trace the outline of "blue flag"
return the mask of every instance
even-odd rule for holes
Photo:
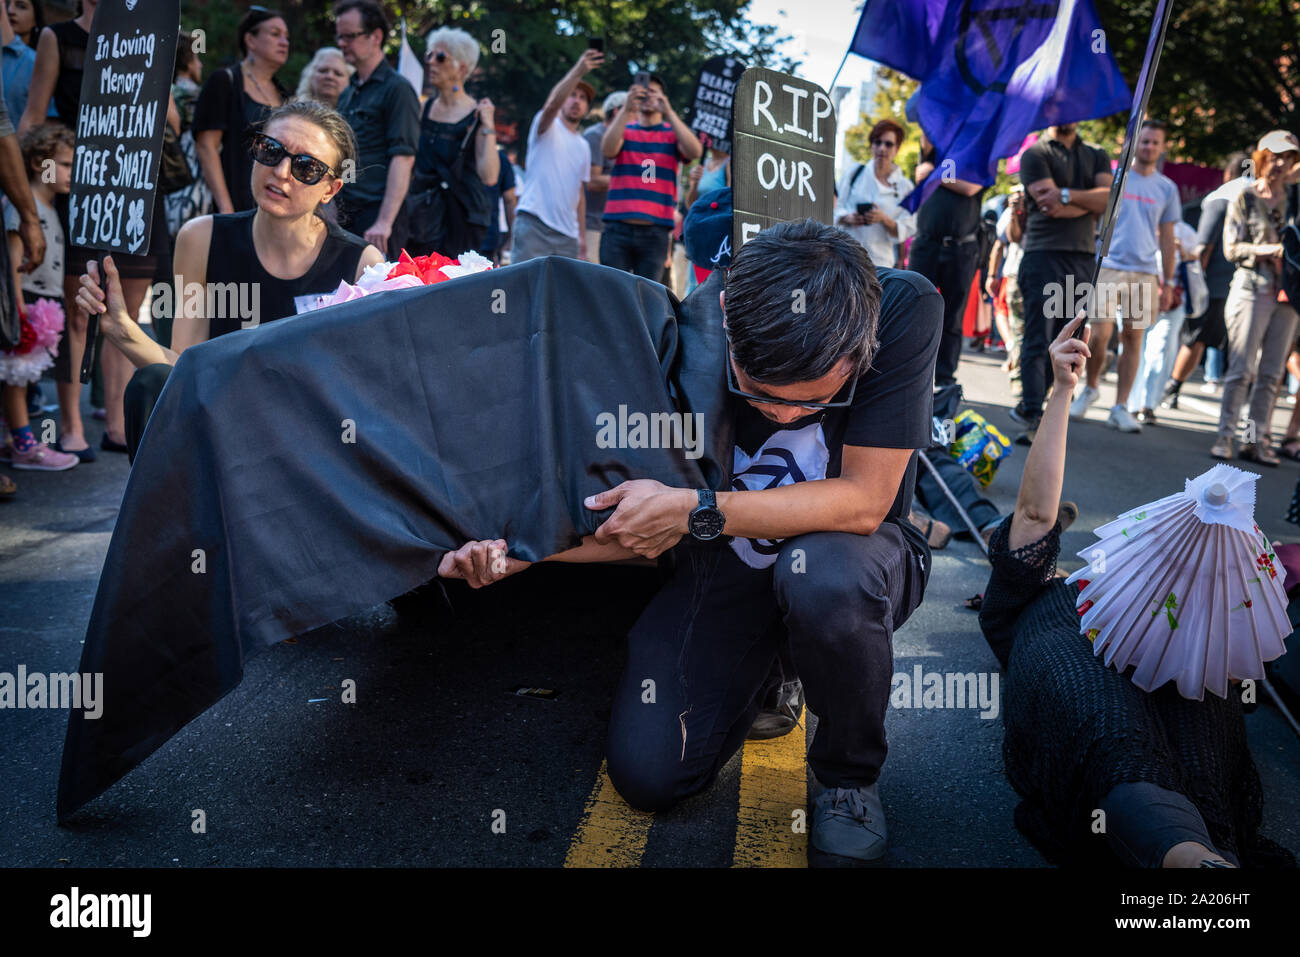
[[[1131,95],[1114,60],[1091,0],[867,0],[849,50],[922,81],[915,105],[919,122],[936,149],[936,169],[904,203],[915,211],[945,177],[991,185],[995,181],[997,160],[1014,154],[1029,133],[1050,126],[1106,116],[1130,108]]]

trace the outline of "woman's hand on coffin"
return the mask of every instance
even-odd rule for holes
[[[439,577],[465,580],[474,590],[497,582],[529,567],[532,563],[507,556],[507,542],[501,539],[488,541],[470,541],[457,550],[446,553],[439,564],[438,573]]]
[[[697,494],[689,489],[672,488],[653,480],[644,479],[627,481],[611,489],[588,498],[585,503],[587,508],[597,511],[615,506],[615,513],[596,530],[594,538],[600,544],[615,543],[643,557],[655,558],[675,545],[689,530],[689,515],[697,504]]]

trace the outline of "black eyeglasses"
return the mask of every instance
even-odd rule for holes
[[[336,41],[338,44],[349,43],[360,37],[368,35],[368,31],[357,31],[348,33],[336,33]]]
[[[251,150],[252,158],[260,164],[270,167],[277,167],[287,155],[291,159],[290,172],[294,179],[308,186],[316,185],[326,174],[337,175],[329,165],[308,154],[292,154],[278,141],[262,133],[256,133],[253,138]]]
[[[851,407],[856,389],[857,376],[852,377],[849,381],[849,393],[846,399],[839,401],[817,402],[788,400],[770,396],[753,394],[740,389],[736,383],[729,337],[726,352],[726,367],[728,392],[748,400],[768,404],[799,407],[813,411]]]

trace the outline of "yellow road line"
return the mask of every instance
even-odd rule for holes
[[[606,763],[602,761],[597,781],[566,855],[564,867],[637,867],[645,851],[648,834],[655,815],[632,809],[616,791],[608,777]]]
[[[769,740],[746,741],[743,749],[733,867],[784,867],[806,868],[807,829],[811,822],[807,820],[806,736],[802,721],[786,736]]]

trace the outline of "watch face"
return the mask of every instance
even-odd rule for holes
[[[690,519],[690,527],[691,533],[695,538],[705,541],[717,538],[722,532],[725,520],[721,511],[715,508],[701,507],[692,512]]]

